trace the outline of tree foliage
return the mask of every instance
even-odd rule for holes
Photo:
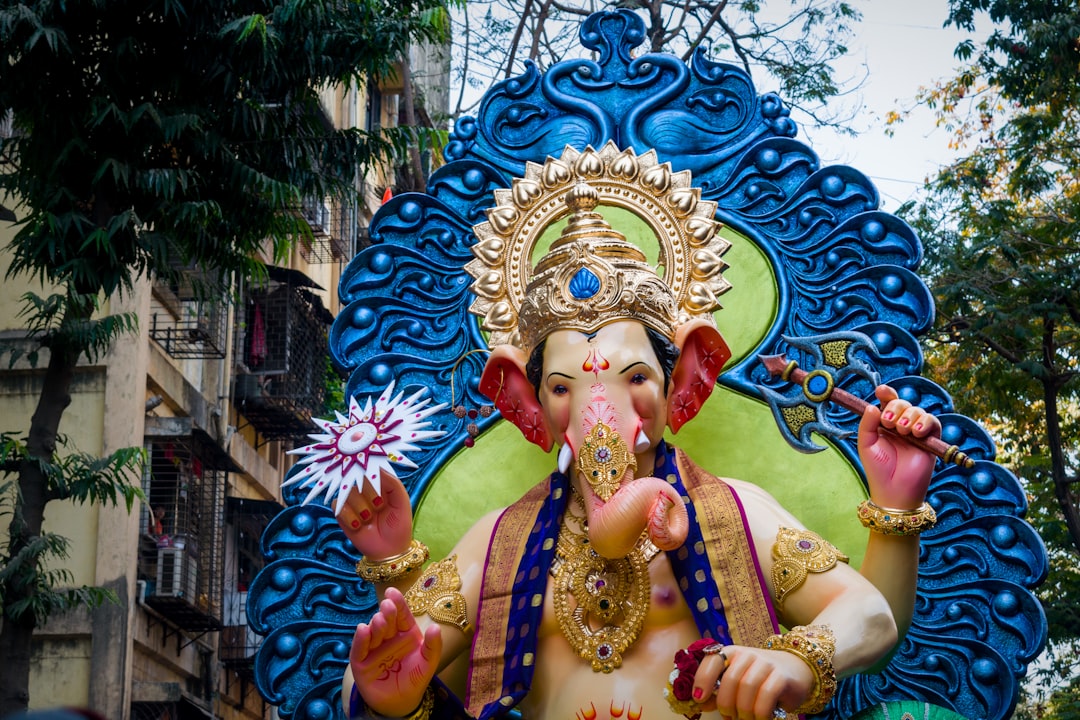
[[[115,593],[103,588],[88,586],[72,587],[73,575],[67,568],[50,566],[49,561],[68,559],[70,541],[57,533],[43,531],[22,544],[14,544],[11,537],[0,544],[0,610],[5,618],[17,622],[32,618],[37,625],[43,624],[54,612],[69,610],[81,605],[96,607],[107,601],[118,602]],[[71,448],[67,437],[58,436],[59,452],[50,459],[28,458],[26,444],[10,432],[0,435],[0,474],[7,475],[17,472],[24,462],[35,462],[46,480],[45,494],[48,500],[71,500],[78,503],[94,503],[114,505],[122,498],[129,511],[136,498],[142,498],[142,491],[134,481],[146,457],[142,448],[124,448],[100,458]],[[7,481],[0,484],[0,517],[6,516],[12,524],[21,524],[23,507],[17,482]]]
[[[18,218],[7,279],[38,281],[47,291],[25,295],[27,338],[10,352],[45,364],[41,394],[24,440],[10,446],[2,469],[18,474],[0,580],[4,616],[0,632],[0,717],[26,706],[31,633],[49,614],[81,602],[96,604],[106,597],[93,589],[65,589],[71,576],[43,568],[42,559],[65,554],[66,541],[42,529],[45,504],[60,497],[86,502],[132,501],[131,471],[138,459],[130,449],[97,459],[64,451],[57,433],[79,358],[100,356],[120,334],[134,327],[134,316],[99,316],[101,300],[150,275],[174,280],[179,267],[200,266],[211,279],[201,290],[219,292],[236,273],[259,273],[256,255],[265,246],[276,259],[311,231],[295,211],[303,198],[350,194],[362,168],[392,152],[402,156],[415,135],[406,130],[371,134],[359,129],[335,129],[320,104],[320,90],[330,85],[351,86],[391,74],[411,42],[444,41],[448,23],[444,0],[153,0],[29,0],[0,3],[0,192]]]
[[[949,23],[970,31],[985,13],[994,25],[984,42],[966,41],[957,48],[957,57],[970,63],[958,75],[927,90],[921,99],[937,111],[939,124],[949,129],[962,157],[939,172],[929,185],[926,199],[904,211],[919,231],[927,250],[927,265],[939,311],[935,329],[929,338],[930,373],[953,391],[960,409],[990,421],[1004,461],[1024,482],[1029,494],[1029,518],[1047,544],[1051,568],[1048,580],[1039,592],[1050,624],[1050,646],[1044,671],[1047,687],[1059,689],[1050,704],[1059,709],[1074,701],[1080,669],[1080,446],[1080,5],[1052,0],[952,0]]]
[[[780,10],[754,0],[616,0],[605,7],[638,10],[646,24],[645,52],[668,51],[687,59],[699,47],[712,59],[738,63],[755,77],[759,85],[779,93],[789,105],[808,114],[814,123],[842,128],[851,117],[834,97],[850,89],[848,79],[837,79],[832,63],[848,52],[845,44],[861,15],[852,3],[842,0],[795,0]],[[582,51],[576,39],[581,20],[606,3],[579,3],[556,0],[472,0],[454,16],[455,59],[460,93],[452,110],[455,116],[473,111],[480,92],[497,81],[521,73],[527,60],[536,63],[541,70]]]

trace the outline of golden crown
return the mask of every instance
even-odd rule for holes
[[[598,152],[589,146],[581,153],[568,146],[559,159],[549,158],[543,166],[528,162],[525,177],[515,179],[511,189],[495,190],[496,205],[488,211],[488,221],[473,227],[479,242],[472,247],[475,258],[465,268],[475,278],[472,288],[476,298],[469,310],[482,318],[482,327],[490,333],[489,346],[509,343],[529,352],[553,331],[565,328],[590,333],[615,320],[634,319],[672,339],[679,325],[695,317],[710,319],[718,304],[717,296],[731,287],[721,274],[727,266],[720,258],[731,244],[718,235],[714,202],[700,201],[700,190],[690,186],[690,171],[672,172],[669,163],[659,163],[653,150],[639,157],[630,149],[620,151],[611,141]],[[645,254],[594,210],[599,205],[622,207],[644,220],[657,235],[663,278],[647,261]],[[529,258],[547,227],[571,213],[567,226],[545,256],[532,269]]]

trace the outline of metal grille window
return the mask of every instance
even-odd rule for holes
[[[226,502],[226,551],[225,560],[224,627],[220,636],[219,656],[222,664],[248,680],[253,679],[254,657],[263,637],[252,630],[247,621],[246,608],[248,586],[266,563],[260,548],[260,540],[267,525],[283,508],[278,502],[229,497]]]
[[[320,300],[309,288],[319,288],[314,282],[298,271],[270,267],[268,285],[249,288],[238,312],[242,311],[239,356],[244,359],[234,382],[234,403],[250,424],[266,439],[286,439],[303,437],[311,431],[310,418],[322,410],[328,364],[327,329],[333,319]]]
[[[313,264],[324,264],[343,260],[356,241],[357,231],[357,222],[356,201],[347,197],[341,197],[325,202],[308,201],[302,205],[302,214],[312,228],[312,237],[301,241],[300,252],[307,262]]]
[[[197,289],[201,279],[198,271],[188,269],[179,271],[179,276],[173,281],[154,279],[149,333],[151,338],[158,342],[167,354],[175,358],[224,358],[226,349],[228,303],[225,297],[201,297]]]
[[[183,419],[163,418],[161,423],[147,425],[149,459],[144,477],[147,506],[141,521],[139,561],[139,579],[146,583],[145,602],[181,629],[188,631],[218,630],[222,625],[222,588],[224,493],[230,461],[205,432],[199,431],[170,435],[174,425],[183,425]]]

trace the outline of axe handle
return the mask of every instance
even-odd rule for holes
[[[946,463],[965,468],[973,468],[974,460],[964,453],[955,445],[951,445],[935,436],[921,438],[909,435],[902,435],[891,429],[884,426],[879,426],[879,432],[891,438],[895,438],[915,446],[940,458]],[[778,362],[768,362],[773,359],[762,359],[766,367],[773,376],[779,375],[785,380],[802,385],[809,373],[799,368],[794,361],[788,361],[782,356],[773,356],[784,363],[782,371],[777,372]],[[861,416],[871,404],[837,387],[833,387],[827,399]]]

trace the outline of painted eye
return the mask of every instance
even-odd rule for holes
[[[640,373],[635,373],[630,380],[631,384],[637,385],[644,384],[647,380],[646,374]]]
[[[566,386],[561,384],[557,384],[551,390],[552,394],[557,395],[565,395],[570,391]]]

